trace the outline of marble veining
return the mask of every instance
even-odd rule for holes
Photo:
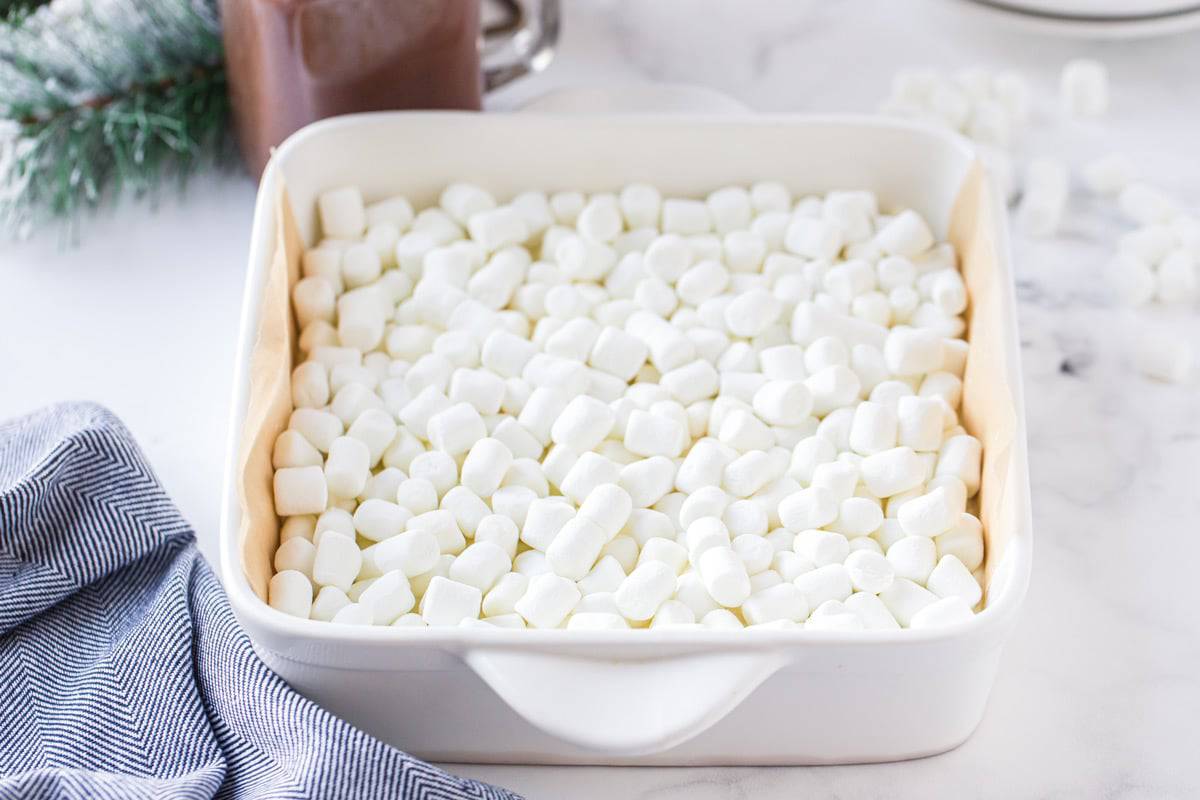
[[[1138,314],[1116,307],[1101,279],[1105,263],[1123,226],[1110,206],[1076,193],[1062,237],[1041,241],[1013,239],[1033,484],[1035,539],[1034,576],[1023,614],[1006,649],[985,720],[967,744],[943,756],[898,764],[812,768],[634,769],[454,766],[460,771],[508,785],[535,798],[831,798],[1026,797],[1182,798],[1200,795],[1195,721],[1200,702],[1200,614],[1196,613],[1194,565],[1200,557],[1200,392],[1145,381],[1130,369],[1129,343],[1148,326],[1175,325],[1200,343],[1198,314]],[[566,0],[565,39],[552,69],[490,97],[490,108],[512,109],[554,87],[663,81],[700,84],[723,91],[755,109],[778,111],[871,111],[886,94],[891,74],[900,66],[922,64],[951,69],[976,64],[1016,66],[1034,82],[1040,98],[1034,123],[1018,148],[1022,154],[1061,153],[1074,162],[1115,149],[1126,151],[1156,183],[1200,205],[1200,62],[1200,33],[1141,42],[1095,42],[1029,37],[948,0],[808,2],[792,0]],[[56,399],[89,398],[108,404],[129,423],[213,560],[234,348],[253,198],[248,179],[204,178],[181,200],[169,200],[156,212],[135,206],[90,222],[82,248],[65,250],[52,233],[20,245],[0,244],[0,416],[15,415]],[[1062,123],[1053,112],[1058,69],[1066,59],[1084,53],[1107,61],[1113,81],[1113,112],[1097,124]]]

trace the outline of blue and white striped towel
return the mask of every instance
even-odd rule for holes
[[[81,798],[513,798],[506,790],[458,778],[392,748],[337,719],[299,695],[259,660],[231,611],[217,578],[197,551],[192,531],[167,497],[127,431],[113,415],[96,405],[61,405],[0,426],[0,798],[76,797]]]

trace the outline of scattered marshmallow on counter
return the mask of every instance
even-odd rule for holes
[[[1063,109],[1069,115],[1080,117],[1101,117],[1108,109],[1108,75],[1106,67],[1098,61],[1090,59],[1074,59],[1064,65],[1060,78],[1060,96]]]
[[[857,190],[796,197],[781,183],[717,188],[702,200],[667,197],[644,183],[598,194],[525,192],[508,202],[469,182],[450,185],[436,207],[418,211],[402,196],[367,205],[352,186],[323,194],[317,208],[327,238],[307,253],[292,298],[305,359],[293,372],[293,415],[273,449],[275,508],[284,520],[268,595],[271,606],[293,616],[344,624],[414,627],[713,630],[788,628],[863,631],[955,624],[982,603],[983,528],[975,514],[982,446],[959,425],[968,300],[955,255],[914,209],[881,210],[873,194]],[[970,71],[950,84],[918,73],[897,81],[899,97],[1001,146],[1028,112],[1027,90],[1018,76]],[[1094,183],[1111,192],[1123,189],[1120,164],[1097,167]],[[1138,214],[1153,214],[1153,197],[1135,194],[1128,203]],[[1169,376],[1174,363],[1160,351],[1148,370]],[[1129,247],[1166,262],[1146,235]]]

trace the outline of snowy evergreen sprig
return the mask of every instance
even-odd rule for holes
[[[55,0],[35,8],[39,0],[0,0],[9,4],[0,31],[0,225],[20,235],[53,217],[75,224],[81,212],[125,191],[140,195],[151,192],[166,179],[183,179],[205,160],[227,161],[229,153],[228,102],[216,0]]]

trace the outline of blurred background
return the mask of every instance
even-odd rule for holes
[[[1200,703],[1200,620],[1193,610],[1194,567],[1200,545],[1192,534],[1200,507],[1200,398],[1193,382],[1179,387],[1146,380],[1134,368],[1129,344],[1148,326],[1169,322],[1200,343],[1195,305],[1171,311],[1135,311],[1119,304],[1102,276],[1120,235],[1131,228],[1111,203],[1075,188],[1062,226],[1054,237],[1014,236],[1033,480],[1036,554],[1032,588],[981,729],[963,748],[944,756],[905,764],[813,769],[634,769],[483,767],[458,770],[540,797],[975,796],[1189,797],[1200,791],[1200,769],[1193,758],[1194,710]],[[1145,178],[1195,211],[1200,202],[1200,34],[1194,27],[1200,9],[1176,3],[1047,3],[1052,11],[1131,14],[1150,8],[1154,16],[1110,21],[1015,15],[996,6],[951,0],[804,2],[797,0],[563,0],[560,37],[544,69],[485,95],[485,110],[512,111],[531,103],[570,109],[676,108],[786,112],[874,112],[889,98],[893,76],[904,67],[929,67],[951,74],[970,67],[1017,70],[1032,87],[1032,116],[1010,148],[1018,166],[1031,156],[1051,155],[1073,166],[1113,151],[1127,155]],[[182,194],[169,185],[151,202],[126,196],[83,217],[69,233],[53,221],[26,228],[23,240],[0,240],[0,419],[64,399],[91,399],[107,405],[128,424],[197,534],[204,554],[214,562],[235,348],[256,183],[244,170],[198,170]],[[1111,95],[1107,114],[1082,120],[1060,114],[1058,84],[1063,63],[1082,56],[1107,65]]]

